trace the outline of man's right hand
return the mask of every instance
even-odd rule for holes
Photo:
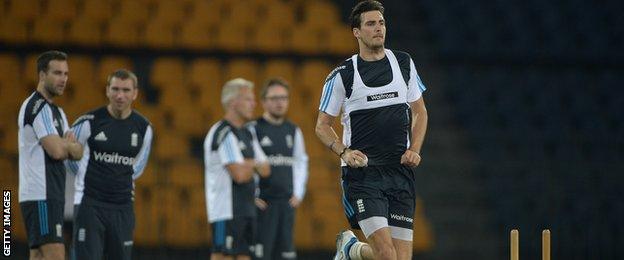
[[[360,151],[359,150],[355,150],[347,149],[342,156],[342,158],[349,167],[355,168],[366,167],[368,162],[368,160],[367,156]]]
[[[263,200],[259,198],[255,198],[255,203],[257,207],[261,210],[266,210],[268,206],[268,204]]]

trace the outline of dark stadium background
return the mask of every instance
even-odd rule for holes
[[[415,259],[507,259],[509,230],[520,228],[520,254],[523,259],[536,259],[540,254],[540,233],[545,227],[552,230],[552,259],[624,259],[624,174],[624,1],[538,0],[419,0],[415,1],[385,1],[387,26],[387,48],[409,51],[428,90],[425,95],[429,116],[429,126],[418,174],[419,206],[415,222]],[[140,79],[141,97],[135,106],[155,124],[155,141],[147,171],[136,185],[135,259],[207,259],[210,245],[203,190],[202,141],[208,127],[220,118],[219,91],[224,80],[241,76],[260,84],[270,76],[282,76],[292,83],[290,118],[302,127],[311,163],[307,197],[298,212],[295,237],[300,259],[328,259],[333,255],[335,234],[346,225],[339,200],[337,160],[317,141],[313,130],[322,83],[334,66],[357,50],[346,19],[356,1],[252,0],[233,1],[221,0],[137,0],[133,1],[65,0],[0,0],[0,180],[2,188],[13,190],[13,258],[26,259],[25,233],[17,201],[17,112],[21,103],[36,86],[35,58],[38,53],[55,48],[69,53],[70,81],[65,95],[58,101],[72,122],[79,114],[104,102],[105,76],[120,66],[134,70]]]

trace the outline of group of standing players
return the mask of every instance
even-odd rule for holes
[[[106,93],[110,103],[83,114],[70,127],[62,109],[54,104],[54,99],[63,94],[69,72],[66,53],[48,50],[37,59],[38,89],[23,102],[19,115],[19,199],[26,226],[31,259],[64,259],[65,255],[62,234],[63,214],[66,171],[76,175],[74,203],[75,207],[71,256],[76,259],[131,259],[135,221],[133,206],[134,182],[142,173],[147,163],[154,131],[149,121],[131,107],[138,94],[138,79],[133,73],[123,68],[111,73],[107,80]],[[351,27],[359,45],[359,53],[346,60],[327,76],[320,102],[316,130],[317,137],[341,159],[343,196],[341,200],[351,227],[362,230],[368,243],[360,242],[350,229],[338,233],[336,259],[411,259],[415,200],[415,168],[421,162],[420,152],[427,126],[427,114],[422,93],[426,90],[408,53],[386,49],[384,45],[386,31],[383,6],[378,1],[366,0],[355,6],[351,14]],[[221,92],[221,104],[225,112],[223,118],[211,127],[204,142],[205,188],[208,216],[213,238],[212,259],[296,259],[293,241],[294,209],[303,201],[308,174],[308,161],[301,130],[286,118],[290,91],[289,83],[279,79],[268,80],[263,86],[260,99],[265,112],[254,120],[255,98],[252,82],[239,78],[226,82]],[[343,137],[339,138],[332,127],[335,117],[340,116],[344,128]]]

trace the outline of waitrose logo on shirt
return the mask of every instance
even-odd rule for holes
[[[120,164],[129,166],[133,165],[134,161],[134,158],[119,155],[118,153],[110,153],[94,151],[94,159],[97,161],[116,164]]]

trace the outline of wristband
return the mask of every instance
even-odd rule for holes
[[[343,148],[343,149],[339,155],[340,158],[342,158],[342,157],[348,148],[349,147],[347,147]]]

